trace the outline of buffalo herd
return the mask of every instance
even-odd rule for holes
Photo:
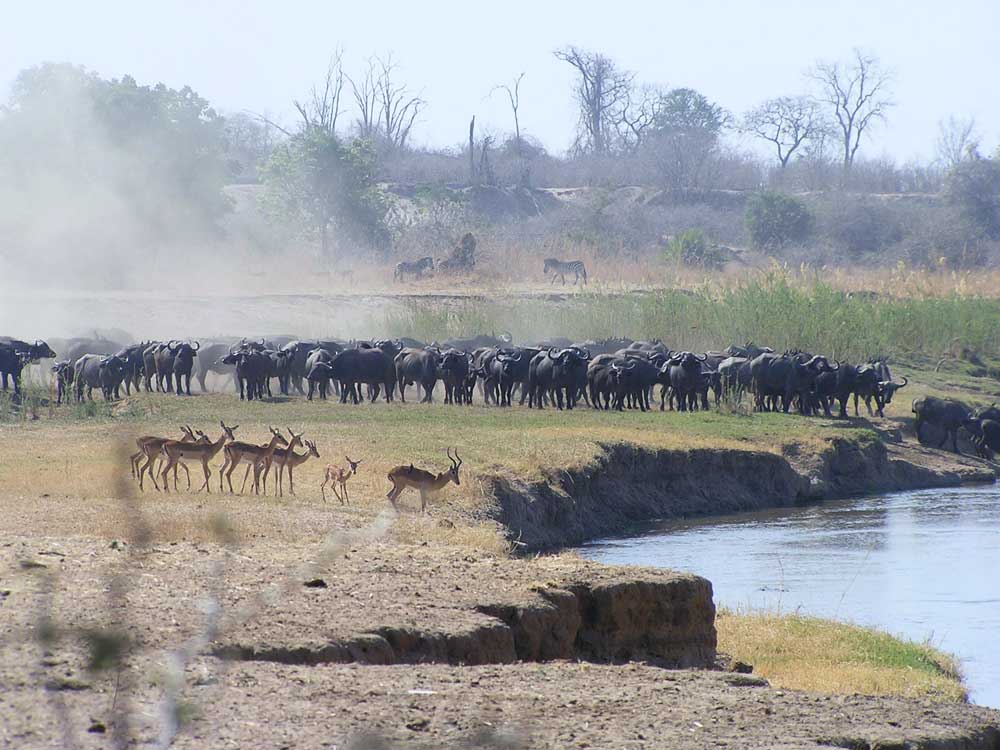
[[[712,352],[675,351],[659,340],[635,341],[625,338],[579,341],[557,338],[516,346],[508,334],[454,338],[432,344],[404,338],[357,341],[300,339],[293,336],[215,341],[203,345],[197,340],[145,341],[126,345],[100,337],[53,342],[64,355],[53,364],[58,404],[72,397],[81,402],[97,388],[108,401],[140,389],[190,395],[192,376],[204,392],[208,373],[232,377],[241,399],[251,400],[294,394],[325,400],[332,392],[342,402],[406,401],[407,387],[414,386],[412,399],[431,404],[440,382],[446,404],[472,404],[477,388],[482,402],[508,408],[514,401],[535,409],[573,409],[582,402],[599,410],[651,410],[658,397],[660,410],[699,411],[724,402],[739,403],[747,397],[756,411],[776,411],[846,418],[851,399],[857,416],[863,400],[869,415],[881,415],[908,379],[895,380],[884,356],[853,364],[802,351],[778,352],[751,342]],[[917,435],[923,441],[927,425],[956,451],[959,427],[965,430],[980,456],[1000,449],[1000,409],[972,409],[958,401],[925,396],[913,402]],[[24,365],[58,357],[45,341],[28,342],[0,336],[0,373],[5,391],[10,377],[17,393]]]

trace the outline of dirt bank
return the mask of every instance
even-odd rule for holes
[[[477,555],[456,548],[392,545],[360,536],[342,539],[334,548],[258,541],[237,549],[211,544],[174,543],[142,550],[98,540],[3,537],[0,551],[0,746],[27,750],[60,746],[104,748],[125,719],[138,747],[155,746],[168,717],[177,716],[184,724],[172,747],[345,748],[448,747],[559,748],[732,747],[1000,747],[1000,713],[965,705],[854,696],[822,696],[772,688],[759,677],[716,670],[662,669],[666,665],[706,666],[715,654],[711,584],[695,576],[650,569],[607,567],[563,556],[510,560]],[[85,642],[108,645],[99,634],[113,634],[128,646],[124,669],[90,670]],[[168,672],[172,657],[204,638],[182,675]],[[213,599],[222,607],[217,632],[209,626]]]
[[[657,450],[632,444],[603,444],[596,460],[581,468],[549,471],[544,481],[528,482],[510,475],[490,475],[483,481],[495,500],[492,516],[507,529],[508,537],[519,542],[527,551],[579,544],[598,537],[619,533],[637,524],[660,519],[723,514],[794,505],[862,494],[996,481],[996,471],[982,461],[926,448],[914,442],[895,442],[899,432],[892,427],[885,433],[886,439],[870,437],[834,438],[825,440],[821,449],[786,446],[782,456],[768,451],[723,449]]]

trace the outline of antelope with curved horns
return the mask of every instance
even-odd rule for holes
[[[302,444],[307,448],[306,453],[298,454],[290,447],[286,449],[276,449],[271,464],[275,469],[277,475],[276,480],[279,496],[283,496],[283,477],[284,471],[287,467],[289,478],[290,494],[294,495],[293,474],[294,469],[305,462],[311,457],[321,458],[314,441],[302,440]],[[296,436],[289,430],[295,439],[303,436]],[[264,485],[266,494],[266,476]]]
[[[246,480],[249,473],[249,468],[254,466],[265,458],[269,459],[277,447],[288,447],[288,441],[274,427],[269,427],[272,437],[269,443],[265,445],[257,445],[249,443],[236,441],[227,444],[224,449],[225,460],[223,465],[220,469],[220,491],[222,491],[223,473],[229,486],[230,494],[234,493],[231,478],[232,473],[241,462],[245,462],[249,465],[241,492],[245,490]],[[255,491],[259,491],[259,487],[255,487]]]
[[[218,439],[212,442],[187,443],[180,441],[168,441],[161,447],[161,452],[166,460],[166,464],[161,473],[164,484],[164,491],[169,492],[167,485],[167,472],[184,459],[201,461],[204,474],[204,481],[198,492],[204,489],[210,493],[209,481],[210,477],[209,461],[214,458],[227,442],[235,440],[234,431],[238,426],[228,427],[220,419],[220,424],[222,431]]]
[[[387,494],[387,498],[392,504],[398,510],[397,499],[406,488],[412,488],[419,491],[421,500],[421,515],[425,512],[428,493],[439,491],[451,481],[460,486],[459,469],[463,462],[456,450],[453,458],[449,448],[447,455],[452,464],[451,468],[436,475],[423,469],[417,469],[411,464],[398,466],[390,470],[387,476],[393,486]]]
[[[326,500],[325,491],[325,487],[329,481],[334,494],[342,504],[349,503],[349,497],[346,484],[350,477],[356,475],[358,466],[362,463],[362,460],[354,461],[345,456],[348,467],[343,467],[336,465],[327,465],[325,472],[325,477],[321,487],[324,501]],[[338,492],[339,485],[341,492]]]
[[[294,451],[295,448],[303,445],[302,437],[304,433],[296,435],[290,428],[286,428],[291,438],[287,443],[285,448],[276,448],[271,456],[265,458],[253,465],[254,475],[254,484],[255,488],[259,485],[261,473],[263,474],[263,492],[266,496],[266,487],[267,477],[275,458],[279,452],[285,452]],[[244,481],[244,487],[251,467],[248,466]]]
[[[142,436],[135,439],[139,450],[130,456],[133,477],[139,480],[140,491],[144,491],[144,476],[147,472],[156,489],[160,489],[156,481],[156,472],[153,467],[156,459],[161,456],[161,448],[171,439],[152,436]],[[182,441],[193,443],[208,441],[195,436],[190,426],[184,425],[179,428],[183,434]],[[190,474],[186,465],[181,462],[180,467],[185,470],[188,481],[188,489],[191,489]],[[174,466],[174,476],[175,492],[177,489],[177,466]],[[139,463],[144,459],[147,459],[140,469]]]

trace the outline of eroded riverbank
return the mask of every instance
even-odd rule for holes
[[[926,448],[912,441],[888,441],[874,437],[828,438],[820,449],[786,446],[781,455],[770,451],[726,449],[659,450],[632,444],[602,444],[599,456],[586,466],[548,471],[542,481],[529,481],[502,474],[485,478],[495,500],[494,516],[507,530],[507,535],[529,551],[580,544],[601,537],[617,534],[633,526],[661,519],[708,516],[797,505],[864,494],[994,482],[998,474],[993,466],[979,460]]]

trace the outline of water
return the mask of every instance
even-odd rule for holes
[[[876,627],[918,641],[927,641],[960,657],[973,703],[1000,708],[1000,488],[990,486],[898,493],[813,506],[669,523],[635,537],[596,541],[580,550],[585,557],[613,564],[652,565],[696,572],[712,581],[717,605],[733,608],[760,608],[835,618]]]

